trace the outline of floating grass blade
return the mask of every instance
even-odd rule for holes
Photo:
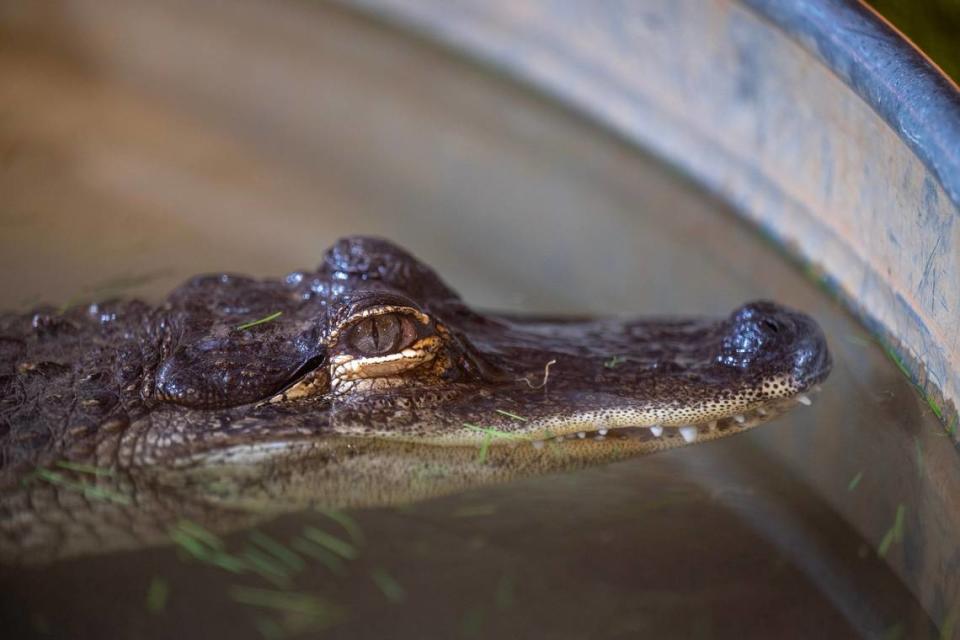
[[[621,356],[613,356],[608,360],[603,363],[605,368],[613,369],[614,368],[626,361],[626,358]]]
[[[526,422],[527,418],[521,416],[501,409],[494,410],[498,413],[516,420]]]
[[[235,329],[239,331],[248,329],[274,320],[283,315],[283,311],[278,311],[256,320],[239,325]]]
[[[525,435],[501,431],[493,428],[480,426],[469,423],[463,423],[463,427],[486,434],[492,438],[510,439],[517,440],[530,440],[531,438]]]

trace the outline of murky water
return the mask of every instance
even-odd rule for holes
[[[41,301],[61,304],[121,294],[156,299],[192,273],[224,270],[272,276],[317,263],[323,249],[341,234],[364,232],[390,237],[428,261],[474,306],[540,312],[723,314],[747,299],[768,297],[807,311],[820,321],[830,340],[836,367],[815,404],[743,436],[574,473],[535,478],[396,508],[325,514],[317,511],[289,514],[223,539],[224,554],[242,555],[269,538],[284,544],[309,535],[326,541],[327,554],[302,551],[242,575],[192,554],[188,543],[90,556],[30,568],[0,567],[0,613],[4,637],[132,638],[317,636],[333,638],[933,637],[956,618],[960,460],[929,408],[866,332],[806,277],[714,201],[658,164],[568,113],[493,76],[371,22],[307,3],[270,7],[238,1],[234,10],[78,2],[69,13],[52,6],[8,12],[0,52],[0,304],[21,309]]]

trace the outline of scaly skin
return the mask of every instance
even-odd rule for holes
[[[474,312],[426,266],[387,241],[354,236],[335,243],[317,271],[293,273],[281,280],[257,280],[231,275],[202,276],[185,283],[156,308],[137,301],[113,301],[59,313],[49,308],[0,318],[0,557],[29,560],[160,542],[169,523],[186,514],[221,532],[305,505],[367,506],[409,501],[520,476],[585,466],[736,433],[760,424],[790,406],[828,375],[831,364],[824,337],[812,318],[769,302],[751,302],[722,319],[587,320],[515,317]],[[80,482],[108,489],[107,494],[76,501]],[[91,465],[102,472],[77,471],[76,464]],[[109,496],[135,496],[130,505]]]

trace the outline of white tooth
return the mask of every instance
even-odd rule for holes
[[[564,440],[564,436],[562,435],[558,435],[560,436],[556,436],[555,440],[558,441],[562,441]]]
[[[581,431],[577,433],[578,438],[582,439],[586,438],[586,433]]]
[[[600,436],[604,436],[608,433],[608,429],[604,428],[602,428],[598,430],[598,432]]]
[[[660,426],[652,426],[651,425],[650,430],[654,437],[659,437],[661,436],[663,432],[663,428]]]
[[[717,426],[717,422],[715,421],[710,421],[707,425],[708,430],[711,431],[715,430]]]
[[[597,435],[594,439],[598,441],[602,441],[605,440],[605,436],[601,435]]]
[[[756,409],[757,414],[761,416],[766,416],[767,414],[767,410],[761,407]]]
[[[806,406],[810,406],[812,405],[812,401],[811,400],[807,395],[802,394],[797,397],[798,402]]]
[[[743,414],[740,414],[733,416],[735,421],[740,424],[744,424],[746,422],[746,418]]]
[[[533,440],[532,443],[533,448],[538,449],[542,449],[545,445],[544,441],[542,440]]]
[[[679,431],[685,441],[685,442],[689,443],[693,442],[697,439],[698,431],[696,427],[692,426],[679,427]]]

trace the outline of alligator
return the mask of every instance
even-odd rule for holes
[[[233,274],[202,275],[185,282],[157,306],[134,300],[113,300],[65,309],[42,306],[29,313],[0,313],[0,559],[29,560],[161,542],[172,518],[188,515],[221,532],[304,505],[355,507],[395,504],[530,475],[577,468],[727,436],[751,429],[808,398],[830,372],[831,360],[822,331],[811,317],[767,300],[745,304],[723,318],[608,319],[539,317],[473,311],[431,268],[388,240],[356,236],[337,240],[318,268],[264,281]],[[132,533],[117,525],[131,509],[149,513],[151,524]],[[81,507],[92,512],[85,519],[61,514]],[[114,495],[136,495],[133,503],[107,499]]]

